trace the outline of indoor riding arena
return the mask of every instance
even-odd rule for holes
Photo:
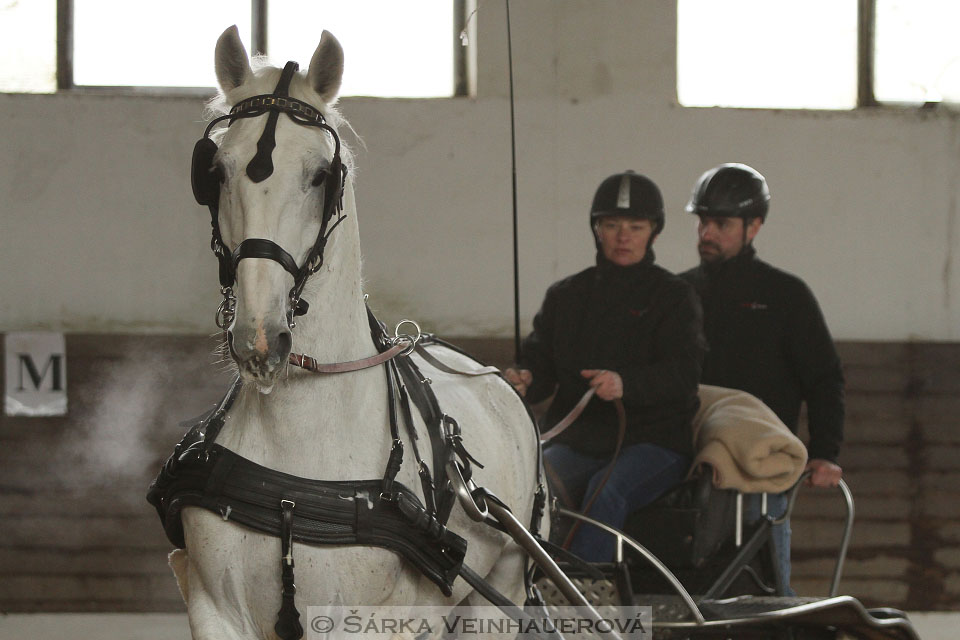
[[[562,586],[579,566],[615,586],[622,605],[652,607],[653,632],[640,638],[874,638],[952,640],[960,623],[960,98],[960,8],[938,0],[354,0],[348,3],[265,0],[152,3],[23,0],[0,3],[0,185],[0,324],[5,413],[0,418],[0,639],[351,638],[318,632],[308,606],[394,605],[405,587],[419,595],[405,605],[454,605],[441,592],[484,594],[443,545],[462,539],[470,566],[498,567],[510,532],[532,559],[513,583],[521,605],[535,575]],[[665,401],[671,374],[647,373],[638,360],[673,352],[674,322],[632,305],[622,319],[605,317],[646,284],[607,299],[579,297],[573,321],[553,304],[583,270],[600,275],[637,266],[657,274],[689,300],[693,403],[681,439],[709,406],[699,383],[761,393],[710,375],[722,369],[769,387],[781,380],[751,357],[768,346],[788,363],[782,384],[800,389],[798,425],[759,402],[783,441],[798,442],[785,485],[722,485],[720,467],[683,461],[691,470],[623,526],[658,562],[624,542],[623,557],[585,562],[515,533],[507,519],[536,530],[536,487],[548,487],[528,410],[548,430],[564,392],[560,350],[576,353],[573,387],[610,416],[619,439],[608,467],[647,429],[640,413]],[[221,462],[229,454],[294,492],[271,494],[264,516],[227,502]],[[305,538],[308,484],[354,502],[366,497],[370,522],[356,515]],[[786,284],[727,295],[707,284],[730,260],[770,264]],[[707,208],[712,167],[749,171],[764,189],[724,210]],[[774,517],[747,518],[743,506],[792,495],[790,559],[778,558]],[[824,383],[800,363],[836,347],[833,427],[821,427]],[[636,174],[663,197],[651,224],[629,227]],[[704,535],[716,540],[709,559],[682,566],[658,544],[695,544]],[[771,602],[764,617],[721,613],[733,603]],[[632,232],[648,234],[636,261],[618,262]],[[669,502],[683,487],[709,492],[702,505]],[[545,502],[543,520],[563,529],[560,500]],[[831,487],[814,487],[819,462],[837,471]],[[602,182],[615,175],[612,209],[601,209]],[[587,418],[572,415],[573,427],[545,449],[563,446]],[[531,354],[538,343],[557,359],[542,369]],[[190,611],[167,557],[177,552]],[[545,371],[556,371],[556,389],[534,392]],[[625,331],[607,359],[588,355]],[[304,629],[281,631],[295,605]],[[645,333],[643,356],[630,353],[634,331]],[[775,585],[787,561],[793,595]],[[509,373],[468,380],[485,364]],[[413,536],[383,542],[376,527]],[[792,311],[800,298],[811,300],[812,316]],[[661,559],[670,577],[646,580]],[[298,455],[330,463],[297,467]],[[832,449],[809,446],[828,432]],[[744,338],[737,348],[720,347],[733,334]],[[489,390],[468,402],[470,384]],[[736,213],[761,202],[764,214]],[[680,623],[657,626],[678,610]],[[720,500],[724,517],[707,516]]]

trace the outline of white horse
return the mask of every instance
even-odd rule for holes
[[[292,349],[326,363],[352,361],[375,355],[361,284],[361,255],[353,185],[348,171],[343,198],[343,221],[331,233],[320,270],[308,280],[302,297],[310,303],[309,312],[289,328],[291,274],[270,259],[243,259],[236,268],[236,309],[228,331],[231,352],[244,382],[216,442],[263,466],[305,478],[343,481],[382,478],[390,447],[386,382],[382,366],[349,373],[320,375],[285,365]],[[284,248],[300,266],[306,260],[319,231],[323,187],[314,186],[314,176],[328,168],[334,152],[333,137],[318,128],[301,126],[281,113],[277,123],[272,175],[256,184],[245,172],[269,114],[237,119],[221,137],[214,164],[221,177],[219,221],[225,246],[231,251],[247,238],[265,238]],[[281,602],[280,539],[248,529],[201,508],[188,507],[182,515],[187,550],[172,553],[171,562],[187,607],[194,639],[276,638],[274,627]],[[428,378],[443,410],[461,424],[465,448],[485,466],[475,469],[474,480],[501,498],[524,523],[529,522],[537,479],[537,438],[521,400],[498,375],[469,378],[443,373],[417,357],[417,364]],[[297,607],[366,605],[389,606],[483,604],[462,579],[456,581],[450,598],[399,555],[379,547],[296,545]],[[516,603],[522,602],[524,555],[507,535],[472,520],[456,505],[447,526],[468,540],[466,563]],[[343,71],[343,51],[335,38],[325,31],[305,73],[294,74],[288,95],[319,108],[332,128],[343,122],[334,109]],[[215,68],[222,95],[228,106],[274,90],[280,71],[270,66],[254,71],[234,26],[223,32],[216,45]],[[409,447],[397,481],[423,495]],[[473,368],[476,364],[452,350],[432,345],[429,351],[454,367]],[[422,449],[429,451],[429,439],[417,410],[413,411]],[[344,149],[344,164],[354,169]],[[444,470],[432,469],[437,481]]]

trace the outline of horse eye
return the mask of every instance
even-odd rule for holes
[[[327,170],[321,169],[316,173],[312,182],[312,186],[319,186],[323,184],[328,174]]]

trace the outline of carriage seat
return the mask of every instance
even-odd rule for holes
[[[737,490],[731,489],[719,489],[713,486],[712,472],[705,468],[703,472],[686,480],[649,505],[632,513],[625,522],[624,531],[643,545],[669,567],[693,569],[701,568],[723,544],[732,538],[735,527]]]
[[[751,394],[737,390],[701,384],[699,392],[701,405],[692,423],[696,455],[687,479],[653,503],[629,515],[623,530],[646,547],[672,569],[701,569],[726,544],[733,538],[736,527],[738,493],[780,493],[792,487],[802,474],[807,458],[805,446],[764,403]]]

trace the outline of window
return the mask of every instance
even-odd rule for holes
[[[344,46],[346,71],[341,94],[395,97],[444,97],[465,94],[466,58],[459,41],[467,0],[419,0],[414,3],[383,0],[310,0],[171,0],[149,4],[119,0],[0,0],[0,36],[4,37],[0,91],[52,92],[60,88],[183,88],[203,91],[216,86],[213,64],[214,43],[224,28],[236,23],[248,52],[265,54],[272,64],[281,65],[289,59],[297,60],[305,70],[324,28],[332,32]]]
[[[47,93],[57,91],[57,0],[0,0],[0,41],[3,45],[0,49],[0,91],[32,93]]]
[[[960,100],[960,42],[952,32],[960,16],[960,3],[937,0],[689,0],[677,0],[677,90],[679,103],[685,106],[707,106],[818,109],[848,109],[885,103],[918,104]]]
[[[237,24],[242,39],[248,47],[251,40],[251,13],[249,0],[165,0],[161,2],[146,3],[109,0],[73,0],[73,83],[78,86],[129,86],[216,87],[214,68],[214,42],[229,24]]]
[[[874,79],[875,99],[880,102],[921,103],[960,102],[960,40],[957,36],[957,27],[960,22],[960,3],[941,0],[876,0]]]
[[[856,104],[857,0],[807,0],[803,2],[776,0],[679,0],[678,7],[678,96],[681,104],[688,106],[763,107],[850,109]]]
[[[300,0],[270,0],[268,7],[267,49],[272,63],[280,67],[288,60],[298,60],[305,69],[319,41],[318,24],[335,35],[345,49],[345,73],[341,92],[346,95],[402,97],[440,97],[454,95],[454,12],[451,0],[404,2],[317,2],[305,3]],[[373,12],[377,14],[375,20],[370,17]]]

